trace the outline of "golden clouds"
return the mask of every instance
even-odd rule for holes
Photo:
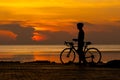
[[[119,0],[34,0],[36,1],[32,0],[0,0],[0,5],[6,7],[23,7],[21,8],[30,7],[53,7],[51,6],[60,7],[89,7],[87,8],[92,7],[103,7],[110,6],[114,6],[118,5],[118,7],[120,3]]]
[[[92,21],[93,18],[96,18],[96,20],[102,20],[104,17],[105,15],[108,19],[111,16],[115,17],[120,16],[116,13],[117,10],[119,14],[120,12],[119,13],[120,2],[117,0],[84,0],[35,0],[37,1],[31,0],[1,0],[0,3],[0,15],[1,19],[7,19],[24,20],[42,20],[40,19],[44,20],[65,19],[75,19],[79,21],[80,20],[85,20]],[[117,14],[117,16],[115,15]]]
[[[5,41],[6,39],[6,41],[10,41],[15,40],[17,35],[10,31],[6,30],[0,30],[0,37],[3,38],[0,40],[2,43],[2,39]]]
[[[107,26],[110,25],[112,19],[113,20],[120,20],[120,1],[118,0],[0,0],[0,24],[18,24],[20,24],[15,27],[16,29],[19,28],[17,32],[14,33],[18,34],[19,30],[23,31],[24,30],[24,34],[23,33],[16,37],[21,41],[24,39],[24,36],[27,36],[28,40],[32,43],[31,38],[34,40],[42,40],[41,36],[44,36],[40,34],[38,35],[34,34],[33,36],[34,31],[40,31],[40,33],[47,35],[56,37],[56,35],[52,34],[60,31],[61,32],[56,34],[61,35],[62,31],[73,34],[76,35],[74,34],[78,31],[75,29],[76,25],[74,25],[78,22],[86,22],[94,24],[98,24],[93,26],[96,26],[93,28],[95,29],[86,27],[88,28],[86,29],[88,32],[97,31],[95,32],[107,30],[108,26],[106,29],[105,26],[101,28],[101,26],[100,24],[107,24]],[[8,27],[5,29],[9,30],[7,29],[9,28],[10,30],[17,31],[12,28],[16,25],[9,25],[12,27],[10,28]],[[26,27],[29,28],[31,27],[33,30],[23,29]],[[30,36],[24,35],[26,32],[30,33]],[[49,40],[53,40],[51,37]],[[88,26],[90,26],[89,24]],[[100,26],[98,26],[99,24]],[[26,42],[28,42],[27,40]],[[115,23],[114,24],[115,26]],[[42,31],[44,32],[41,32]]]
[[[9,0],[11,1],[7,0],[2,0],[0,4],[2,5],[0,6],[7,6],[11,7],[9,6],[14,7],[41,7],[50,6],[48,7],[53,6],[63,6],[67,5],[66,2],[66,1],[56,0],[58,1],[54,0],[34,0],[36,1],[32,0],[16,0],[18,1],[14,0]],[[68,2],[70,1],[67,1],[68,4],[70,4]]]

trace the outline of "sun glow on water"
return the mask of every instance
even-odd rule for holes
[[[40,60],[48,60],[54,62],[52,61],[59,62],[60,62],[59,55],[60,57],[60,52],[65,48],[67,47],[64,45],[12,45],[10,46],[6,45],[2,45],[4,46],[0,46],[0,61],[18,61],[25,62]],[[113,59],[120,59],[119,56],[120,58],[120,45],[92,45],[89,47],[94,47],[98,48],[101,52],[102,56],[102,61],[105,62],[106,62]]]

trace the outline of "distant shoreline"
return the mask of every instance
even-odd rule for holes
[[[53,62],[51,62],[46,60],[43,60],[39,61],[34,61],[21,63],[20,61],[0,61],[0,65],[3,64],[7,64],[11,65],[16,64],[40,64],[44,65],[42,64],[46,65],[50,65],[54,64],[55,65],[59,64],[64,65],[69,65],[74,64],[75,65],[79,65],[79,64],[75,63],[68,63],[64,64]],[[107,63],[101,63],[95,64],[91,63],[93,64],[90,63],[86,66],[95,67],[107,67],[116,68],[120,68],[120,60],[110,60],[112,61],[108,61]],[[81,65],[82,65],[81,63],[80,66]]]

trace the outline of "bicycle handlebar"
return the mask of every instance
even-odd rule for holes
[[[71,39],[76,42],[79,40],[77,39]]]
[[[64,44],[68,46],[70,45],[74,45],[74,43],[72,42],[68,42],[66,40]]]
[[[65,41],[64,44],[68,46],[71,46],[69,45],[73,46],[75,44],[73,42],[69,42]],[[93,43],[90,42],[84,42],[85,45],[89,45]]]

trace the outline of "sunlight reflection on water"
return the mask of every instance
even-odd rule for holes
[[[2,45],[1,47],[0,45],[0,61],[18,61],[25,62],[39,60],[48,60],[54,62],[52,61],[59,62],[60,62],[59,57],[60,52],[67,46],[63,45],[9,45],[11,46],[6,45]],[[110,60],[116,59],[120,59],[120,45],[92,45],[88,47],[95,47],[99,49],[102,53],[102,61],[105,62],[106,62]]]

